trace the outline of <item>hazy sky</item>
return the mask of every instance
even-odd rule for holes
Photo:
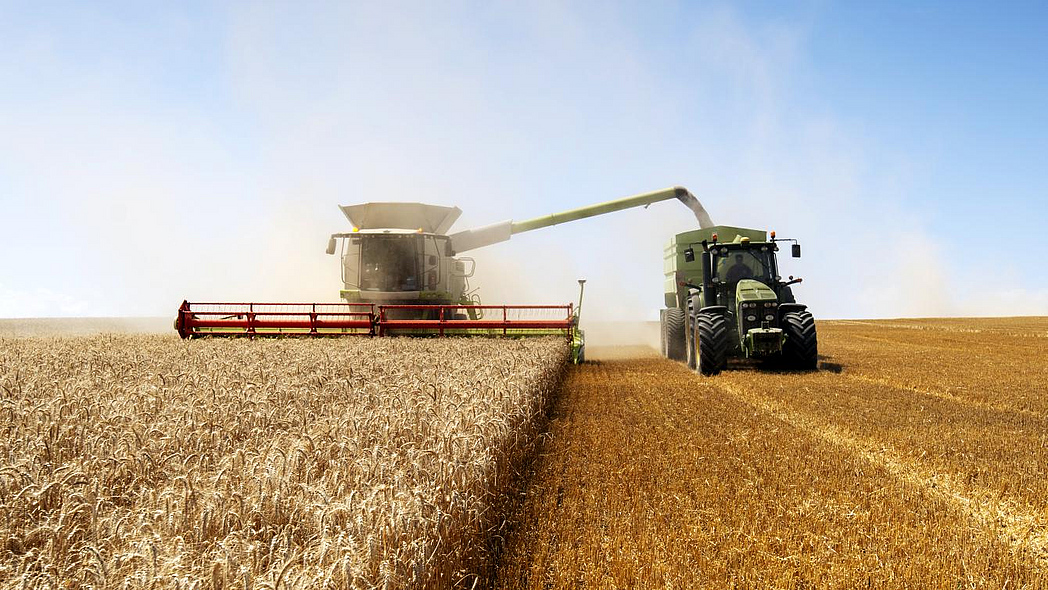
[[[328,233],[349,228],[336,205],[397,200],[456,205],[465,211],[455,229],[530,217],[676,184],[692,189],[717,223],[764,227],[801,240],[805,256],[785,269],[806,279],[796,292],[821,317],[1048,314],[1048,276],[1040,242],[1048,216],[1048,13],[1042,3],[964,2],[634,3],[367,2],[363,4],[0,2],[0,317],[84,315],[172,315],[181,300],[337,300],[338,260],[323,253]],[[589,318],[651,319],[662,305],[662,244],[694,223],[684,206],[670,202],[523,235],[475,254],[484,302],[560,303],[576,297],[576,278],[586,278]]]

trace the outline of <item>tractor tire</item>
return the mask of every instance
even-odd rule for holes
[[[687,366],[693,370],[697,369],[697,365],[698,361],[697,356],[697,341],[694,329],[693,328],[694,321],[692,320],[686,328],[685,333],[686,331],[687,362]]]
[[[664,335],[666,342],[666,357],[675,361],[687,361],[687,350],[686,352],[687,341],[685,329],[686,327],[686,316],[684,311],[679,308],[670,308],[666,310],[664,326]]]
[[[702,374],[708,376],[716,375],[726,367],[728,342],[728,326],[726,318],[722,314],[701,313],[696,316],[694,335],[697,351],[697,370]]]
[[[813,316],[807,310],[784,313],[782,324],[786,337],[782,353],[782,359],[787,369],[807,371],[817,369],[818,356],[816,327]]]

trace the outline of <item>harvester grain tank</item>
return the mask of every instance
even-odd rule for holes
[[[791,277],[784,281],[779,274],[777,254],[781,242],[792,242],[791,254],[800,258],[800,245],[794,240],[778,239],[762,230],[725,226],[712,226],[676,235],[666,247],[664,258],[666,308],[660,314],[662,353],[671,359],[684,361],[705,375],[714,375],[724,369],[729,358],[746,358],[778,361],[785,369],[810,370],[817,367],[817,336],[814,320],[806,305],[796,302],[791,286],[802,281]]]
[[[511,220],[447,234],[462,212],[458,208],[417,203],[375,202],[340,207],[353,226],[351,231],[331,235],[326,253],[340,252],[343,287],[340,292],[341,303],[182,303],[175,327],[184,338],[204,336],[280,336],[417,335],[434,336],[467,335],[517,336],[567,334],[576,363],[584,357],[584,341],[579,322],[583,285],[580,281],[580,305],[483,305],[468,281],[476,267],[473,259],[460,254],[511,239],[512,235],[676,198],[690,208],[702,228],[713,224],[697,199],[682,186],[663,189],[517,222]]]

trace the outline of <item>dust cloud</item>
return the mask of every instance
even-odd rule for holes
[[[658,352],[660,346],[659,322],[655,321],[625,321],[615,322],[585,321],[581,324],[586,337],[587,355],[592,358],[592,349],[599,348],[644,347]]]
[[[0,319],[0,337],[24,337],[77,336],[118,333],[125,334],[173,334],[172,319],[164,317],[68,317],[66,318],[38,318]]]

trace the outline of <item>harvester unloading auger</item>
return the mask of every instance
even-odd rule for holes
[[[490,335],[520,336],[561,334],[570,340],[574,362],[584,359],[584,336],[579,327],[583,280],[578,305],[482,305],[476,292],[469,287],[468,279],[473,275],[475,262],[461,253],[508,240],[516,234],[676,198],[692,210],[701,228],[712,227],[712,221],[698,200],[684,187],[673,187],[518,222],[508,220],[479,228],[446,234],[462,212],[457,208],[416,203],[376,202],[340,207],[353,226],[350,232],[331,235],[326,253],[340,251],[343,285],[340,303],[182,303],[174,326],[183,338],[210,336],[293,336],[400,335],[465,336]]]

